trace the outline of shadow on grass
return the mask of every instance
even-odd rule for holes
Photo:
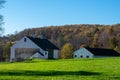
[[[37,59],[39,60],[35,59],[26,59],[28,60],[21,61],[19,62],[30,63],[43,62],[49,62],[57,60],[56,61],[61,60],[59,59]]]
[[[78,75],[81,76],[79,75],[84,76],[88,76],[97,75],[101,75],[101,73],[95,72],[81,71],[32,71],[24,70],[21,70],[17,71],[4,71],[0,72],[0,75],[5,76],[9,76],[7,75],[12,76],[56,76],[69,75]]]

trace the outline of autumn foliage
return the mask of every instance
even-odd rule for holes
[[[89,47],[106,48],[111,48],[119,52],[120,52],[120,24],[110,25],[92,25],[86,24],[83,24],[79,25],[72,25],[56,26],[51,26],[35,28],[30,29],[26,29],[20,32],[18,32],[14,34],[5,36],[0,38],[0,46],[3,48],[0,48],[1,49],[3,49],[7,42],[11,42],[14,43],[14,42],[19,40],[24,36],[31,36],[34,32],[35,36],[35,37],[39,37],[41,32],[47,39],[48,39],[57,46],[60,48],[58,49],[62,49],[62,48],[66,43],[70,43],[73,46],[74,50],[75,50],[81,47],[87,47],[85,46]],[[0,50],[2,54],[2,51],[4,51],[4,50]]]
[[[70,43],[66,43],[62,48],[60,54],[60,58],[65,59],[73,58],[73,54],[74,50],[72,45]]]

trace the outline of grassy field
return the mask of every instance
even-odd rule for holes
[[[39,60],[35,59],[31,61],[22,62],[6,63],[0,63],[0,80],[120,80],[120,58],[99,58],[95,59],[78,59],[60,60]]]

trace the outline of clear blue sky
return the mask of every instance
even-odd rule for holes
[[[120,23],[120,0],[7,0],[7,1],[4,6],[5,8],[4,7],[1,11],[0,9],[2,15],[4,16],[4,20],[5,24],[2,26],[5,28],[5,32],[4,35],[7,34],[11,34],[15,32],[16,31],[21,31],[27,28],[41,27],[46,26],[53,25],[57,25],[74,24],[113,24]]]

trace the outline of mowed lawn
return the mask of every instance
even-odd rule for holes
[[[4,63],[0,63],[0,80],[120,80],[120,58],[118,57],[116,58],[105,58],[87,59],[74,59],[56,60],[39,60],[35,59],[31,61],[22,62]]]

